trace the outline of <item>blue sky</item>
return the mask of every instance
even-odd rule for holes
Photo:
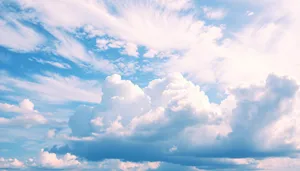
[[[263,0],[259,1],[243,0],[128,0],[124,1],[112,0],[74,0],[52,1],[18,0],[0,0],[0,170],[118,170],[122,171],[175,170],[199,171],[210,170],[248,170],[295,171],[300,169],[300,124],[299,58],[298,45],[300,41],[300,2],[296,0]]]

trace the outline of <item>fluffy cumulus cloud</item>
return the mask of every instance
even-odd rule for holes
[[[23,162],[19,161],[19,160],[14,158],[10,158],[6,159],[2,157],[0,157],[0,168],[3,169],[17,169],[24,168],[25,166]]]
[[[154,170],[158,169],[160,167],[160,163],[158,162],[146,162],[142,163],[128,162],[124,162],[117,159],[112,159],[110,160],[105,160],[99,163],[98,165],[98,169],[103,170],[112,170],[129,171],[133,171],[137,170],[139,171]]]
[[[153,80],[143,89],[127,80],[122,80],[118,74],[107,77],[104,83],[102,104],[96,107],[81,106],[68,122],[72,132],[71,136],[78,137],[70,140],[66,146],[54,146],[50,151],[59,153],[70,152],[91,161],[117,158],[121,160],[134,162],[151,161],[161,161],[169,163],[191,166],[195,166],[202,169],[207,168],[235,168],[246,169],[258,167],[256,162],[245,158],[278,157],[282,156],[291,157],[296,154],[299,148],[299,140],[295,137],[299,134],[296,122],[282,129],[275,124],[284,124],[285,120],[293,119],[300,114],[297,113],[298,86],[296,82],[289,78],[270,75],[263,84],[240,87],[230,90],[227,98],[220,104],[211,103],[208,97],[198,86],[187,80],[180,73],[173,73],[164,78]],[[259,167],[263,166],[260,162]],[[277,127],[279,130],[274,131]]]
[[[23,162],[19,160],[14,158],[10,158],[6,159],[2,157],[0,157],[0,169],[22,169],[26,170],[31,169],[37,170],[52,169],[67,169],[76,168],[82,167],[82,162],[78,161],[77,157],[73,155],[68,153],[64,155],[60,156],[59,156],[54,153],[50,153],[43,150],[45,149],[41,149],[40,151],[37,159],[29,158]]]
[[[36,110],[34,110],[34,105],[29,99],[25,99],[18,104],[20,105],[13,105],[5,103],[0,103],[0,108],[1,112],[8,113],[8,115],[2,114],[0,116],[0,124],[2,127],[7,125],[18,126],[31,127],[32,125],[39,124],[45,124],[47,123],[47,119]]]
[[[73,155],[68,153],[63,156],[64,157],[59,158],[56,154],[47,152],[42,149],[40,153],[40,162],[41,166],[47,168],[47,167],[52,168],[64,168],[75,167],[81,164],[77,159],[77,157]]]

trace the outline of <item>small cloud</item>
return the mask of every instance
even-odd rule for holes
[[[0,168],[13,169],[20,169],[25,167],[24,163],[15,158],[11,158],[7,159],[0,157]]]
[[[173,152],[177,150],[177,148],[178,147],[174,146],[168,150],[171,152]]]
[[[64,168],[77,167],[82,164],[77,160],[77,157],[69,153],[65,154],[64,156],[60,158],[54,153],[50,153],[42,149],[40,153],[40,162],[41,166],[45,167],[54,168]]]
[[[250,11],[247,11],[246,14],[247,16],[251,16],[254,15],[254,12]]]
[[[48,129],[47,136],[49,138],[54,138],[56,134],[56,130],[54,129],[50,129],[49,131]]]
[[[148,49],[148,50],[143,56],[147,58],[151,58],[155,57],[158,53],[158,51],[152,49]]]
[[[207,7],[203,7],[202,9],[204,13],[206,18],[208,19],[215,20],[219,20],[223,19],[226,15],[227,13],[225,9],[219,8],[213,9],[215,8]]]
[[[19,126],[23,126],[27,128],[31,127],[32,125],[41,124],[45,124],[48,122],[47,119],[36,110],[34,110],[34,105],[29,99],[25,99],[18,104],[20,105],[15,105],[4,103],[0,103],[0,111],[10,113],[17,113],[18,115],[14,117],[10,118],[0,117],[0,125]]]
[[[96,40],[96,45],[99,49],[103,51],[108,49],[111,48],[115,48],[122,49],[121,54],[124,54],[129,56],[138,57],[139,53],[138,52],[138,46],[136,44],[128,42],[127,43],[124,41],[112,39],[105,39],[101,38]]]

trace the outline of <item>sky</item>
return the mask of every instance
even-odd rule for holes
[[[300,59],[299,55],[300,33],[300,0],[294,0],[97,0],[57,0],[53,1],[31,0],[0,0],[0,171],[17,170],[53,170],[148,171],[228,171],[262,170],[273,171],[300,171]]]

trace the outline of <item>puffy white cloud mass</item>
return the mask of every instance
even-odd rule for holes
[[[0,126],[4,127],[9,125],[12,126],[16,126],[31,127],[32,125],[41,124],[45,124],[48,122],[47,119],[36,110],[34,110],[34,105],[29,99],[25,99],[18,104],[20,105],[13,105],[5,103],[0,103],[0,111],[3,113],[8,113],[7,115],[1,114],[0,115]]]
[[[242,169],[256,168],[259,164],[246,158],[291,157],[299,151],[300,143],[299,138],[300,132],[297,123],[299,119],[299,97],[298,84],[291,78],[269,75],[264,83],[233,88],[229,90],[228,97],[219,104],[213,104],[199,86],[187,80],[180,73],[173,73],[161,79],[156,79],[150,82],[145,88],[141,88],[130,81],[124,80],[118,75],[113,75],[106,78],[103,87],[103,102],[97,107],[80,106],[69,121],[69,125],[75,138],[71,139],[67,145],[61,147],[55,146],[48,150],[58,153],[70,152],[85,159],[95,161],[107,159],[118,159],[132,162],[155,161],[191,166],[195,166],[200,169],[209,168],[238,168]]]
[[[62,157],[61,158],[59,157],[54,153],[50,153],[42,149],[40,153],[40,158],[39,158],[41,166],[45,168],[64,168],[77,167],[82,164],[77,160],[77,157],[73,155],[68,153],[66,154]]]
[[[105,160],[99,163],[98,165],[98,169],[106,171],[112,170],[125,171],[142,171],[155,170],[160,167],[160,162],[145,162],[141,163],[131,162],[127,162],[121,161],[117,159],[113,159],[109,160]]]
[[[15,158],[10,158],[6,159],[2,157],[0,157],[0,169],[18,169],[23,168],[25,167],[24,163]]]

